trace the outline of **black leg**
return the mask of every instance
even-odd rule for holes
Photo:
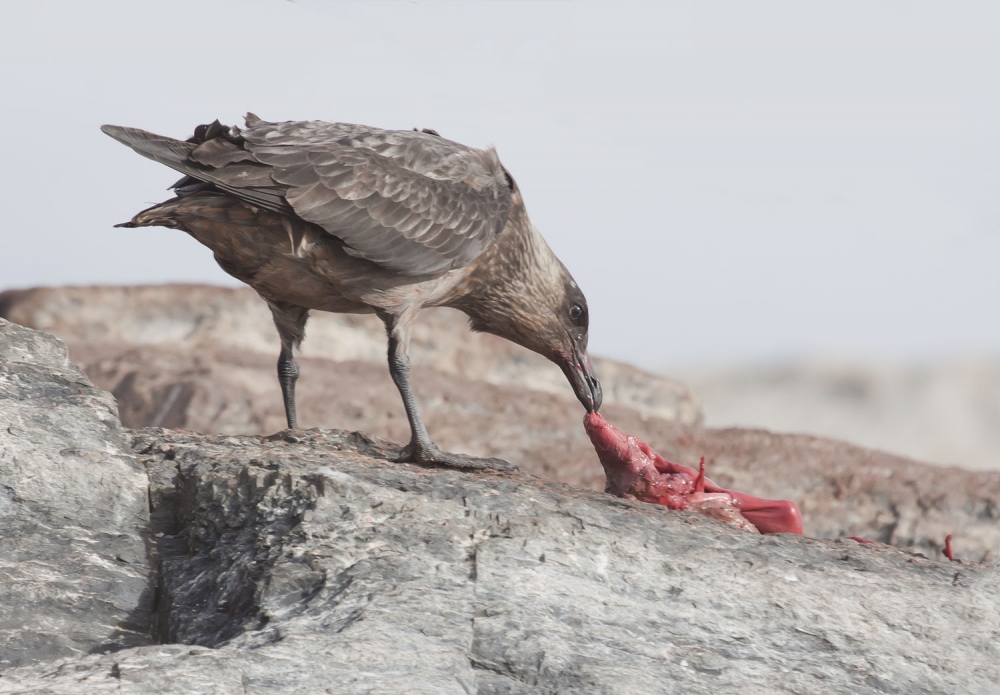
[[[299,367],[294,358],[294,351],[304,338],[304,332],[309,310],[295,305],[268,301],[281,342],[281,349],[277,364],[278,379],[281,389],[287,424],[289,429],[298,429],[295,399],[295,385],[300,373]]]
[[[411,446],[418,450],[429,451],[436,448],[430,438],[422,419],[410,381],[409,370],[409,359],[404,348],[400,349],[400,339],[390,334],[388,341],[388,356],[390,373],[395,384],[401,395],[411,430]]]
[[[431,440],[422,419],[410,381],[408,349],[409,335],[409,327],[393,317],[382,316],[387,328],[388,338],[388,359],[390,374],[400,393],[411,429],[411,441],[404,450],[398,461],[425,464],[439,465],[463,469],[513,471],[517,470],[516,466],[500,459],[492,458],[481,458],[441,451]]]
[[[288,429],[298,429],[295,399],[295,385],[300,373],[299,367],[295,360],[291,349],[282,348],[277,364],[278,378],[282,393]]]

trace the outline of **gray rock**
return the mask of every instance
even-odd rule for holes
[[[68,362],[65,347],[57,339],[0,320],[0,669],[60,657],[148,643],[149,613],[148,567],[144,535],[147,525],[147,478],[140,463],[127,447],[111,395],[94,388],[77,368]]]
[[[368,435],[319,429],[267,437],[207,435],[157,429],[133,432],[129,453],[109,395],[93,388],[50,337],[0,322],[0,638],[7,669],[0,673],[0,693],[235,693],[464,693],[495,694],[680,692],[689,695],[729,693],[991,693],[1000,681],[1000,575],[989,566],[942,562],[890,547],[846,541],[749,534],[705,518],[520,475],[476,474],[390,463],[395,445]],[[143,536],[148,492],[154,598],[148,591]]]
[[[1000,577],[987,568],[931,560],[884,546],[743,533],[708,519],[522,476],[472,474],[387,463],[393,445],[361,435],[319,429],[273,438],[199,435],[161,430],[137,431],[133,443],[150,472],[157,564],[160,571],[160,635],[186,644],[131,648],[111,655],[74,658],[10,670],[0,678],[0,692],[89,693],[689,693],[985,693],[1000,680]]]

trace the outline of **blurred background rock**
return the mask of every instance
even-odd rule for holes
[[[715,369],[677,370],[670,372],[686,383],[704,406],[705,424],[712,427],[759,427],[781,432],[799,432],[834,438],[932,463],[961,466],[972,469],[1000,469],[1000,356],[905,365],[873,362],[821,360],[771,364],[724,366]]]
[[[227,434],[274,432],[286,427],[275,367],[279,346],[269,310],[252,290],[190,285],[44,288],[0,293],[0,317],[56,335],[67,343],[71,357],[97,385],[112,392],[118,400],[122,422],[128,427],[157,426]],[[423,311],[415,326],[411,346],[414,379],[420,384],[421,402],[431,432],[444,448],[511,459],[544,476],[593,487],[603,487],[603,474],[581,426],[583,411],[560,370],[546,359],[493,335],[471,333],[459,311],[443,309]],[[307,326],[297,393],[300,426],[363,430],[405,442],[410,432],[399,397],[387,369],[385,328],[374,315],[337,315],[315,311]],[[699,423],[702,409],[686,387],[677,381],[599,357],[593,361],[604,385],[606,405],[634,415],[689,425]]]

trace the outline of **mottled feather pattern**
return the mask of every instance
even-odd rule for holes
[[[410,131],[389,131],[351,124],[316,122],[267,123],[250,114],[242,131],[214,123],[200,127],[189,144],[133,129],[113,128],[107,132],[137,151],[181,171],[196,180],[207,182],[248,203],[313,223],[344,242],[348,252],[404,275],[434,274],[467,265],[493,244],[504,228],[511,206],[511,195],[496,151],[470,148],[429,133]]]
[[[351,138],[298,149],[284,144],[250,149],[258,160],[274,167],[271,174],[274,180],[289,187],[286,199],[299,217],[319,225],[340,238],[363,257],[402,271],[417,267],[429,272],[465,265],[490,245],[502,230],[510,205],[508,192],[478,191],[461,180],[433,178],[399,165],[399,161],[360,146],[373,143],[371,136],[363,141]],[[392,251],[405,252],[407,268],[400,269],[392,258]],[[407,132],[399,134],[389,132],[390,139],[396,141],[399,135],[435,140],[432,136]],[[467,162],[454,173],[467,177],[472,167]],[[398,233],[397,247],[393,248],[391,229]],[[481,178],[487,174],[482,168],[477,174]],[[496,186],[505,185],[495,178]],[[363,209],[367,218],[358,214]]]
[[[251,162],[255,161],[252,155],[237,144],[224,138],[215,138],[199,145],[190,155],[190,159],[207,167],[220,168],[230,164],[245,161]]]

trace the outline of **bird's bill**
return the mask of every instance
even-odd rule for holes
[[[595,374],[589,357],[585,351],[579,349],[574,346],[572,357],[561,361],[561,367],[572,387],[577,397],[588,412],[596,412],[600,409],[602,402],[602,391],[600,383]]]

